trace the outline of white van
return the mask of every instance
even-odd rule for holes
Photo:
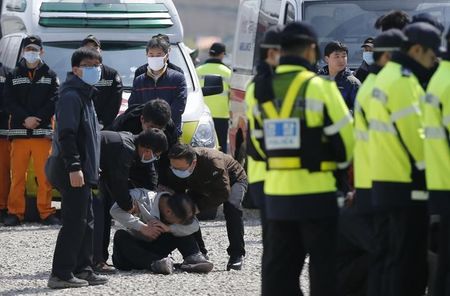
[[[268,27],[278,24],[286,24],[295,20],[304,20],[313,25],[317,32],[321,50],[329,41],[338,40],[346,44],[349,49],[348,59],[349,67],[353,69],[357,68],[362,62],[362,56],[361,45],[367,37],[375,37],[378,33],[373,26],[378,17],[392,10],[403,10],[411,16],[423,12],[427,12],[437,17],[447,29],[450,22],[450,1],[446,0],[240,0],[232,60],[232,75],[230,84],[232,121],[229,137],[230,141],[229,150],[234,157],[241,162],[245,156],[245,145],[247,125],[244,100],[246,87],[255,73],[255,67],[259,57],[259,50],[257,45]]]
[[[13,68],[20,56],[22,33],[39,35],[43,41],[44,51],[43,59],[57,74],[61,81],[65,81],[66,73],[71,70],[70,59],[73,51],[81,45],[81,41],[89,34],[95,35],[102,42],[102,54],[104,63],[116,69],[122,77],[124,88],[122,111],[126,109],[134,76],[134,71],[140,66],[146,63],[145,49],[147,41],[154,35],[160,33],[168,35],[172,44],[169,58],[172,63],[180,67],[184,72],[188,89],[188,97],[185,111],[182,117],[183,125],[183,133],[182,140],[195,146],[216,147],[214,125],[208,108],[204,102],[201,88],[188,49],[183,42],[183,28],[177,11],[172,1],[164,0],[37,0],[30,1],[24,0],[4,0],[0,20],[3,37],[0,43],[0,61],[9,67]]]

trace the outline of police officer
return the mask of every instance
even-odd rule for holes
[[[395,29],[391,29],[382,33],[374,39],[373,49],[374,63],[369,66],[369,74],[357,93],[354,115],[355,123],[354,178],[356,193],[351,207],[342,209],[340,220],[340,226],[342,230],[342,236],[353,244],[359,250],[358,254],[363,253],[370,263],[367,266],[369,272],[367,286],[369,296],[382,295],[380,290],[383,258],[386,254],[387,242],[385,231],[380,231],[380,227],[387,224],[387,215],[381,211],[374,212],[371,197],[371,191],[372,183],[370,177],[369,144],[368,120],[366,116],[369,111],[369,105],[377,75],[392,57],[392,52],[399,51],[406,39],[402,31]],[[367,275],[367,270],[358,270],[354,275],[358,277],[362,274]],[[373,220],[378,220],[376,233],[373,230]],[[349,278],[348,287],[352,284],[353,278]],[[341,283],[344,287],[346,282]],[[348,265],[342,267],[347,269]]]
[[[209,50],[209,57],[202,66],[197,67],[196,71],[199,77],[202,86],[204,83],[204,75],[220,75],[223,79],[223,92],[220,94],[208,96],[205,97],[205,102],[210,109],[217,135],[219,144],[223,152],[227,153],[227,142],[229,115],[229,82],[231,75],[231,69],[223,63],[223,59],[226,53],[226,46],[222,43],[213,43]]]
[[[94,101],[95,107],[99,122],[102,126],[104,128],[110,125],[116,117],[119,112],[122,101],[122,80],[118,72],[114,69],[105,65],[102,62],[101,68],[102,72],[101,75],[101,79],[95,86],[99,91]],[[88,35],[82,42],[82,47],[88,47],[101,53],[101,43],[94,35]]]
[[[423,139],[420,134],[423,127],[419,104],[420,98],[424,96],[423,86],[427,78],[427,70],[433,67],[440,42],[440,32],[434,27],[426,23],[415,23],[405,27],[404,32],[408,40],[403,46],[401,51],[394,53],[392,59],[377,76],[368,111],[369,133],[370,177],[372,181],[372,196],[374,206],[387,212],[389,219],[385,234],[389,236],[388,249],[385,258],[384,278],[380,295],[413,296],[425,293],[427,268],[426,261],[427,230],[428,220],[427,216],[424,171]]]
[[[450,86],[450,82],[448,78],[450,74],[450,29],[446,36],[447,42],[447,50],[443,55],[443,59],[429,84],[423,107],[425,134],[424,150],[425,154],[426,170],[426,180],[430,198],[429,202],[430,214],[440,215],[440,221],[438,247],[438,264],[435,281],[432,287],[433,295],[439,296],[448,295],[450,292],[450,284],[448,280],[450,273],[450,254],[449,250],[450,242],[450,181],[448,177],[450,173],[450,147],[449,143],[450,117],[450,93],[447,91]]]
[[[299,278],[306,254],[311,255],[309,264],[311,295],[336,295],[336,279],[335,258],[338,208],[337,204],[335,179],[331,170],[347,167],[352,155],[353,143],[352,117],[335,83],[316,76],[313,66],[319,58],[318,40],[315,32],[310,25],[300,22],[295,22],[286,26],[281,35],[281,59],[272,83],[275,96],[271,99],[258,99],[264,122],[264,140],[268,168],[265,180],[264,191],[266,196],[267,236],[263,259],[262,274],[262,295],[300,295]]]
[[[7,203],[10,186],[10,142],[8,138],[8,122],[9,116],[5,108],[3,100],[3,88],[5,83],[6,77],[11,70],[6,67],[0,63],[0,223],[2,223],[7,214]]]
[[[265,155],[263,149],[262,121],[260,112],[257,101],[255,98],[255,85],[257,85],[259,90],[258,97],[265,95],[269,92],[264,91],[264,86],[270,84],[276,66],[278,66],[280,55],[280,40],[282,27],[278,26],[274,26],[267,30],[260,45],[260,56],[261,60],[257,67],[257,73],[252,83],[247,86],[245,100],[247,106],[246,112],[248,123],[247,163],[247,173],[249,185],[249,192],[254,204],[259,207],[262,227],[263,243],[265,239],[266,223],[264,204],[265,199],[264,192],[264,182],[266,171]]]

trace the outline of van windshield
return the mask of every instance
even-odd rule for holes
[[[146,63],[145,48],[147,47],[145,42],[115,42],[102,41],[102,52],[103,64],[113,68],[118,71],[122,79],[124,87],[132,88],[133,83],[134,73],[137,68]],[[75,49],[79,48],[81,41],[71,41],[69,42],[50,42],[44,43],[44,54],[43,59],[52,70],[56,72],[61,82],[65,80],[67,72],[71,71],[71,57]],[[178,46],[172,45],[169,58],[170,62],[180,67],[184,72],[188,88],[191,92],[193,84],[186,62]]]
[[[426,12],[436,17],[443,23],[445,28],[448,28],[450,21],[450,2],[441,0],[410,0],[406,1],[394,0],[389,0],[365,1],[356,0],[352,1],[305,1],[303,8],[303,19],[311,23],[317,31],[319,38],[320,48],[323,49],[328,42],[335,40],[343,42],[349,48],[348,63],[351,68],[356,68],[362,63],[362,51],[361,46],[366,38],[375,36],[380,33],[373,27],[378,17],[393,9],[405,11],[411,16],[421,13]]]

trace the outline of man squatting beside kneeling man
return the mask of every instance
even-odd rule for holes
[[[183,270],[188,272],[207,273],[211,271],[214,264],[206,260],[200,251],[193,234],[199,230],[199,223],[195,216],[195,205],[188,195],[182,194],[173,194],[166,192],[158,193],[141,188],[130,189],[130,195],[133,201],[133,209],[129,212],[122,210],[116,202],[109,212],[113,218],[127,228],[126,230],[121,229],[116,231],[114,238],[113,253],[113,262],[115,267],[120,270],[145,269],[161,274],[171,274],[174,268],[172,259],[168,255],[177,248],[183,256],[184,260],[180,267]]]

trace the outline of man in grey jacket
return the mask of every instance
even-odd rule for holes
[[[179,194],[173,195],[167,192],[158,193],[139,188],[129,190],[133,201],[133,207],[131,211],[124,211],[116,202],[109,212],[113,218],[127,228],[126,230],[119,230],[115,232],[113,250],[113,262],[116,268],[123,270],[138,269],[147,269],[159,274],[170,274],[173,270],[173,261],[168,255],[177,248],[185,259],[180,268],[185,271],[190,272],[207,273],[212,270],[213,264],[205,259],[201,253],[195,240],[193,233],[199,230],[199,224],[195,216],[195,206],[192,200],[185,194]]]

